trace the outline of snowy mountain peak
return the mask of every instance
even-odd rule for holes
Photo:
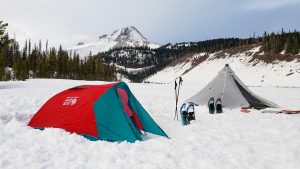
[[[100,52],[106,51],[112,48],[123,47],[132,47],[147,46],[151,48],[158,48],[160,45],[151,42],[146,38],[142,35],[138,29],[133,26],[128,26],[114,31],[110,34],[106,34],[99,36],[98,40],[91,42],[84,42],[78,43],[78,45],[70,49],[70,51],[75,52],[81,56],[81,57],[88,56],[91,51],[93,53],[91,54],[96,54]]]
[[[119,36],[128,37],[133,37],[143,39],[144,41],[148,41],[147,38],[146,38],[133,26],[128,27],[122,28],[120,33]]]
[[[126,27],[114,31],[109,38],[113,40],[118,43],[117,44],[116,47],[129,46],[135,46],[133,47],[140,46],[146,46],[150,44],[150,42],[133,26],[129,26],[131,27]]]

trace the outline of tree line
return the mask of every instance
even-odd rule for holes
[[[123,47],[113,48],[108,51],[99,53],[93,56],[91,55],[82,59],[75,53],[68,53],[68,51],[63,50],[61,46],[58,49],[53,47],[48,47],[48,42],[46,42],[46,46],[43,51],[41,41],[37,44],[32,45],[30,40],[26,41],[24,46],[21,50],[18,42],[14,39],[10,39],[8,35],[5,31],[7,24],[0,22],[0,80],[24,80],[30,78],[58,78],[67,79],[90,80],[116,80],[117,73],[121,74],[135,82],[140,82],[147,77],[162,69],[171,62],[187,55],[199,53],[211,53],[226,49],[250,45],[261,45],[263,50],[268,56],[273,57],[284,51],[284,55],[298,56],[300,48],[300,32],[296,31],[292,32],[286,32],[282,31],[276,34],[274,32],[270,33],[265,32],[262,36],[255,37],[255,33],[248,38],[225,38],[213,39],[196,42],[187,42],[171,44],[167,44],[155,49],[152,49],[146,46],[134,47]],[[125,68],[116,70],[115,64],[129,68],[138,68],[149,67],[143,71],[136,73],[127,72]]]
[[[0,20],[0,81],[7,80],[25,80],[31,78],[55,78],[64,79],[87,80],[101,80],[110,81],[117,80],[116,75],[116,69],[114,65],[104,63],[101,58],[91,55],[83,59],[80,58],[78,54],[74,53],[74,54],[62,49],[62,45],[58,48],[52,47],[48,47],[48,40],[46,43],[45,49],[43,49],[41,41],[37,44],[32,45],[31,40],[26,40],[24,46],[21,50],[19,44],[15,39],[10,39],[8,33],[4,33],[8,24]]]
[[[264,34],[262,38],[262,49],[267,53],[274,54],[278,54],[284,51],[284,54],[291,55],[295,55],[299,54],[300,50],[300,32],[298,32],[295,30],[294,32],[290,32],[290,31],[287,33],[282,29],[281,33],[278,33],[276,34],[273,32],[269,34],[266,32],[264,32]]]

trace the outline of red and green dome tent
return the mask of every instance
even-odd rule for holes
[[[69,132],[79,134],[91,140],[125,141],[134,142],[137,140],[143,140],[143,135],[141,131],[147,132],[166,137],[168,137],[164,131],[159,127],[142,106],[131,92],[128,86],[124,82],[115,83],[102,85],[87,85],[75,87],[64,91],[54,96],[46,102],[32,118],[28,125],[34,128],[42,129],[47,128],[61,128]]]

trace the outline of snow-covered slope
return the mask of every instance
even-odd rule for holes
[[[151,48],[158,48],[160,45],[151,42],[140,33],[134,26],[129,26],[131,27],[125,27],[121,29],[115,30],[113,33],[100,36],[98,40],[91,42],[81,42],[76,46],[70,49],[69,50],[78,54],[82,57],[88,56],[91,51],[93,53],[91,54],[96,54],[100,52],[106,51],[112,48],[121,47],[132,47],[147,46]]]
[[[151,116],[168,135],[171,139],[159,137],[153,137],[147,140],[134,143],[121,142],[117,143],[102,141],[90,141],[78,135],[68,133],[63,130],[50,128],[43,130],[33,129],[26,125],[35,112],[53,95],[65,89],[84,84],[102,84],[106,82],[92,81],[55,80],[43,79],[35,79],[22,82],[0,82],[0,169],[14,169],[21,168],[32,169],[41,168],[45,169],[60,168],[68,168],[93,169],[97,168],[110,169],[129,169],[133,168],[142,169],[196,169],[200,168],[217,169],[230,169],[234,168],[245,169],[253,168],[258,169],[295,169],[300,168],[300,115],[295,115],[262,113],[253,109],[250,114],[240,113],[240,109],[225,109],[223,114],[212,115],[208,113],[206,107],[196,107],[196,119],[190,126],[182,126],[179,121],[173,121],[175,104],[173,84],[128,84],[132,91]],[[254,92],[285,107],[299,109],[300,95],[300,88],[250,87]],[[203,87],[196,84],[182,86],[179,103],[194,94],[197,87]],[[205,75],[200,79],[205,80]]]
[[[254,55],[259,56],[263,55],[259,49],[261,47],[256,47],[249,50],[239,53],[233,54],[223,53],[219,52],[210,54],[206,60],[195,66],[193,66],[193,62],[195,62],[202,57],[206,57],[204,53],[197,54],[174,66],[170,66],[155,74],[145,80],[145,81],[149,82],[160,83],[168,83],[172,82],[177,77],[182,76],[185,84],[197,84],[202,85],[206,84],[215,77],[219,70],[221,70],[227,62],[238,76],[246,85],[251,86],[275,86],[296,87],[300,87],[300,60],[295,59],[295,60],[287,62],[288,61],[276,61],[273,63],[267,63],[261,60],[253,58]],[[222,57],[218,56],[222,54]]]

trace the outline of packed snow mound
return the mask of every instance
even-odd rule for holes
[[[212,115],[208,113],[207,107],[203,106],[196,107],[196,120],[187,126],[182,126],[180,121],[173,121],[175,100],[173,84],[128,84],[131,90],[150,115],[168,135],[171,139],[160,137],[152,137],[147,140],[134,143],[120,142],[121,143],[102,141],[90,141],[79,135],[69,133],[61,129],[48,128],[43,131],[26,126],[29,120],[47,100],[60,91],[79,85],[90,84],[102,84],[106,82],[91,81],[35,79],[22,82],[0,82],[0,97],[6,99],[0,99],[0,169],[31,168],[50,168],[82,168],[87,169],[104,168],[117,169],[121,168],[128,169],[134,168],[143,169],[173,169],[180,168],[187,169],[210,168],[221,168],[230,169],[234,168],[245,169],[253,168],[258,169],[270,168],[275,169],[293,169],[300,168],[300,116],[296,115],[261,113],[255,109],[248,113],[241,113],[239,109],[225,109],[223,114]],[[300,95],[300,88],[250,87],[254,92],[285,107],[299,109]],[[179,103],[191,96],[202,86],[184,84],[181,89]]]
[[[99,36],[98,40],[91,42],[82,42],[78,43],[75,47],[71,48],[70,51],[75,52],[81,56],[82,57],[88,56],[90,52],[93,54],[97,54],[97,53],[106,51],[113,48],[122,47],[134,47],[147,46],[151,48],[158,48],[160,45],[151,42],[140,33],[134,26],[129,26],[131,27],[126,27],[113,31],[113,33],[109,34],[105,34],[101,36]]]
[[[167,67],[146,79],[145,82],[156,83],[169,83],[173,82],[176,77],[182,76],[185,84],[193,84],[204,85],[209,83],[225,65],[225,64],[229,64],[231,68],[235,71],[236,75],[248,86],[270,86],[293,87],[300,87],[300,60],[295,59],[291,61],[276,61],[272,63],[267,63],[254,57],[254,55],[259,56],[263,55],[260,50],[260,46],[248,50],[240,53],[232,54],[222,52],[222,51],[214,53],[208,54],[202,53],[196,54],[192,57],[185,60],[186,61],[181,62],[174,66]],[[196,65],[197,60],[201,60],[205,56],[204,61]]]

